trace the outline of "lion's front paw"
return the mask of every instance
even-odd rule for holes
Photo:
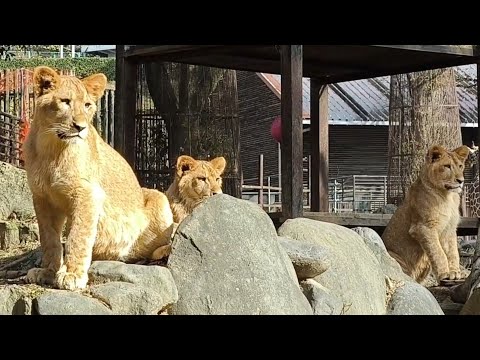
[[[439,274],[438,279],[439,281],[454,280],[459,280],[464,279],[465,276],[464,275],[460,270],[453,270]]]
[[[28,283],[42,285],[53,285],[55,280],[55,272],[50,269],[46,268],[31,268],[27,273],[26,278],[26,282]]]
[[[79,276],[74,273],[68,272],[58,272],[55,279],[55,284],[57,288],[67,290],[83,289],[86,288],[88,280],[88,275],[86,274],[83,276]]]

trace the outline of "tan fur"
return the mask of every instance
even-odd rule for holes
[[[429,149],[426,159],[419,176],[410,188],[404,201],[392,217],[382,236],[385,245],[391,256],[399,262],[406,274],[410,276],[418,282],[422,282],[432,269],[434,274],[438,280],[448,279],[455,280],[463,277],[460,269],[456,230],[460,219],[459,207],[464,178],[463,174],[465,163],[470,151],[466,145],[450,151],[440,146],[433,146]]]
[[[215,158],[210,161],[198,160],[186,155],[182,155],[177,159],[176,170],[174,181],[165,193],[169,199],[175,223],[179,223],[192,212],[194,208],[207,198],[213,195],[222,193],[222,175],[225,169],[226,161],[224,157],[219,157]]]
[[[30,270],[26,277],[29,282],[52,284],[61,289],[85,288],[88,279],[87,272],[92,260],[109,260],[132,261],[143,258],[150,258],[155,250],[169,245],[173,222],[173,217],[166,196],[158,191],[141,188],[129,164],[112,148],[102,140],[92,124],[92,119],[96,110],[96,101],[103,96],[107,80],[104,74],[96,74],[81,80],[75,77],[61,76],[49,67],[37,67],[34,72],[34,84],[37,97],[34,117],[30,131],[24,146],[26,172],[39,225],[41,247],[43,251],[42,268]],[[66,221],[66,240],[64,257],[61,241],[61,232]]]

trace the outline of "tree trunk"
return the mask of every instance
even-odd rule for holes
[[[218,156],[224,156],[227,161],[227,167],[224,174],[224,193],[237,197],[241,197],[239,136],[238,103],[235,71],[200,66],[170,63],[154,63],[146,65],[146,80],[151,97],[157,111],[167,123],[170,167],[174,168],[178,155],[187,154],[196,158],[208,160]]]
[[[438,144],[450,149],[460,146],[462,143],[459,110],[456,88],[455,72],[453,68],[446,68],[408,74],[395,75],[391,77],[389,132],[388,196],[389,202],[398,205],[402,202],[410,186],[415,181],[424,162],[428,147]]]

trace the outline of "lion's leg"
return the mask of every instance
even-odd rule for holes
[[[63,225],[66,217],[57,210],[51,206],[47,199],[33,195],[33,202],[39,228],[39,234],[42,253],[42,259],[41,268],[34,268],[29,270],[26,277],[26,281],[30,283],[53,285],[56,273],[60,270],[63,262],[63,248],[61,242],[61,234]]]
[[[142,188],[144,197],[145,211],[149,220],[149,224],[146,230],[141,234],[135,247],[135,251],[139,256],[158,260],[169,255],[171,250],[171,238],[175,229],[175,225],[173,221],[173,215],[166,195],[157,190]]]
[[[77,191],[73,196],[72,201],[73,205],[69,220],[70,228],[65,245],[65,260],[64,269],[56,274],[56,286],[61,289],[73,290],[79,288],[85,288],[88,281],[88,272],[92,259],[92,252],[97,233],[97,228],[101,210],[104,202],[105,194],[101,188],[97,185],[85,184],[85,186]]]
[[[442,242],[442,247],[444,250],[448,260],[449,269],[448,280],[455,280],[462,279],[463,275],[460,269],[460,258],[458,248],[458,244],[456,232],[456,228],[455,231],[448,232],[445,238]]]
[[[446,255],[440,244],[438,233],[435,229],[419,224],[411,226],[409,233],[413,238],[417,240],[420,245],[425,252],[431,264],[433,272],[439,281],[448,278],[449,272],[448,260]]]

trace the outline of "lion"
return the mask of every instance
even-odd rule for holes
[[[174,180],[166,192],[166,195],[169,200],[173,214],[174,222],[178,224],[187,216],[202,202],[207,198],[213,195],[222,193],[222,175],[226,166],[226,161],[224,157],[217,157],[209,161],[202,160],[198,160],[186,155],[178,156]]]
[[[100,73],[92,75],[81,80],[77,77],[60,75],[49,67],[41,66],[34,69],[33,79],[36,98],[34,118],[24,145],[25,166],[28,184],[32,194],[34,207],[38,222],[42,252],[41,268],[29,269],[26,282],[52,285],[60,289],[72,290],[85,288],[88,281],[88,270],[93,260],[115,260],[129,262],[147,258],[160,258],[168,253],[173,225],[173,216],[166,195],[156,190],[141,187],[132,169],[125,159],[101,138],[92,123],[92,119],[97,109],[96,102],[103,96],[107,82],[106,76]],[[61,241],[64,224],[66,241],[64,250]]]
[[[398,261],[404,272],[421,284],[432,269],[437,281],[448,280],[461,280],[464,276],[460,270],[459,254],[457,240],[457,227],[460,220],[460,196],[463,191],[465,162],[470,153],[470,149],[464,145],[450,151],[439,145],[434,145],[428,150],[425,162],[416,181],[412,184],[403,203],[393,215],[382,235],[383,241],[390,255]]]

